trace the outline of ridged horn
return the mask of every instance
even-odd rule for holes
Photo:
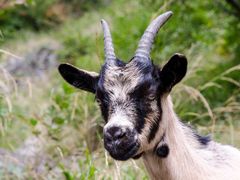
[[[104,45],[105,57],[105,61],[108,63],[116,60],[116,55],[115,57],[114,49],[112,41],[112,39],[109,27],[106,21],[102,19],[101,22],[103,30],[104,36]]]
[[[149,59],[151,50],[153,43],[154,40],[159,30],[172,15],[173,13],[170,11],[167,12],[158,16],[157,18],[152,21],[145,31],[139,42],[139,44],[135,54],[135,57],[140,57],[144,59]]]

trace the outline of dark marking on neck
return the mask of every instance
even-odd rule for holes
[[[211,140],[211,138],[208,134],[208,136],[202,136],[196,133],[194,133],[195,136],[197,140],[201,145],[206,146],[208,145]]]
[[[210,143],[208,142],[211,142],[211,137],[210,135],[204,136],[203,136],[199,134],[198,133],[190,124],[182,123],[182,125],[188,127],[190,129],[191,129],[192,132],[194,137],[200,145],[205,146],[206,146]],[[182,122],[181,120],[180,122]]]

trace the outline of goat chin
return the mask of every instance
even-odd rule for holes
[[[170,96],[161,99],[163,111],[162,121],[167,121],[167,130],[165,133],[164,143],[168,144],[169,150],[169,155],[164,158],[159,157],[158,155],[151,150],[145,152],[142,156],[145,166],[151,178],[151,179],[162,180],[224,180],[228,179],[235,180],[240,180],[240,151],[233,147],[225,145],[222,145],[211,140],[207,145],[201,145],[194,136],[193,132],[190,127],[183,126],[179,120],[174,112]]]

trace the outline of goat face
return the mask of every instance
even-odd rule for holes
[[[154,66],[144,67],[140,64],[133,65],[131,63],[124,65],[122,62],[120,66],[109,67],[108,65],[104,66],[100,74],[100,77],[96,91],[96,97],[100,105],[103,116],[107,123],[104,127],[104,141],[105,147],[114,159],[124,160],[129,158],[136,154],[141,144],[140,137],[145,132],[144,127],[148,126],[148,122],[151,118],[158,123],[159,112],[157,104],[158,91],[157,90],[158,86],[157,77],[153,77],[154,70]],[[153,139],[149,135],[149,140]]]
[[[115,57],[110,32],[106,22],[102,21],[104,36],[105,51],[106,61],[99,74],[85,71],[68,64],[61,64],[59,67],[59,72],[68,83],[78,88],[94,93],[98,102],[104,119],[106,123],[104,127],[104,144],[106,149],[114,159],[121,160],[125,160],[136,157],[143,152],[155,147],[157,142],[161,137],[155,137],[161,128],[161,115],[162,113],[160,100],[163,95],[170,92],[171,88],[183,78],[186,72],[187,60],[183,55],[175,54],[162,69],[152,64],[149,55],[152,42],[158,30],[165,21],[171,16],[172,12],[167,12],[156,19],[151,23],[140,41],[139,46],[134,57],[130,61],[129,63],[125,63]]]

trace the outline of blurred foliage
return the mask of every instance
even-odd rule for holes
[[[66,20],[71,17],[78,17],[82,15],[82,14],[90,9],[96,8],[101,5],[102,2],[99,0],[28,0],[24,1],[24,0],[18,3],[13,1],[6,1],[2,3],[2,8],[0,4],[0,17],[1,31],[2,35],[7,39],[15,35],[16,31],[23,31],[29,29],[35,31],[46,30],[50,27],[51,29],[62,23]]]

